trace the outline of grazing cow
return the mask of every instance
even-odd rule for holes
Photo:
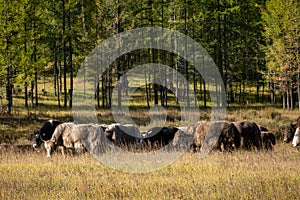
[[[190,148],[193,143],[194,135],[188,133],[188,127],[178,127],[179,130],[175,133],[174,138],[172,144],[176,149],[181,149],[185,150],[189,148]]]
[[[120,146],[127,145],[133,145],[138,144],[141,138],[141,135],[138,128],[134,126],[129,124],[125,125],[117,124],[119,123],[113,123],[115,124],[108,125],[104,133],[107,138],[111,141]]]
[[[209,125],[210,127],[210,122],[208,121],[200,121],[198,122],[193,124],[188,127],[187,131],[188,131],[194,135],[193,146],[193,151],[195,152],[199,151],[200,148],[203,142],[208,131]]]
[[[162,147],[169,144],[174,138],[174,137],[176,133],[179,129],[176,127],[153,127],[148,130],[146,134],[143,134],[143,142],[148,146],[154,147],[152,146]]]
[[[276,138],[274,134],[267,131],[261,131],[261,132],[263,147],[266,151],[272,151],[273,149],[273,147],[276,143]]]
[[[221,151],[231,151],[235,148],[239,148],[240,147],[240,143],[241,137],[239,132],[236,128],[231,122],[223,121],[217,121],[213,122],[207,121],[201,121],[197,123],[197,127],[195,131],[194,138],[193,147],[193,151],[198,151],[201,146],[202,151],[203,150],[210,150],[214,148],[216,148],[220,150]],[[195,127],[195,124],[191,125]]]
[[[300,143],[300,132],[299,128],[297,128],[294,135],[292,143],[293,147],[297,147]]]
[[[63,123],[57,120],[48,120],[48,121],[44,123],[41,129],[39,130],[34,131],[34,134],[31,134],[31,137],[33,141],[33,145],[32,143],[33,148],[37,148],[41,145],[43,141],[48,140],[52,137],[52,133],[53,134],[55,129],[58,125]]]
[[[283,142],[287,144],[288,143],[293,140],[294,134],[296,130],[297,126],[298,125],[294,124],[291,123],[290,125],[286,126],[283,134],[284,137]]]
[[[107,142],[107,137],[105,137],[104,132],[106,125],[104,126],[103,124],[99,125],[93,124],[79,124],[81,125],[76,125],[75,130],[76,136],[78,136],[84,147],[90,154],[99,156],[106,152],[107,149],[108,151],[108,148],[112,148],[112,146],[108,143]]]
[[[89,130],[93,130],[93,126],[100,130],[101,129],[99,126],[90,124],[77,124],[79,125],[72,123],[63,123],[59,125],[58,125],[53,134],[50,140],[44,141],[45,148],[47,152],[47,157],[51,157],[51,153],[57,148],[61,148],[62,154],[64,154],[64,150],[67,149],[71,150],[72,153],[79,152],[84,152],[85,148],[82,143],[81,138],[83,138],[84,134],[89,134]]]
[[[240,132],[243,143],[243,148],[247,150],[251,150],[254,145],[259,152],[262,148],[262,143],[261,132],[259,129],[259,128],[255,122],[251,121],[243,121],[239,122],[234,122],[234,124],[239,132]]]

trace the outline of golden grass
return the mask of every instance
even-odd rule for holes
[[[0,199],[297,199],[299,195],[300,170],[299,166],[300,152],[288,145],[278,144],[273,152],[252,152],[238,151],[230,153],[213,152],[203,159],[198,158],[198,154],[187,153],[174,163],[166,167],[150,173],[134,174],[115,170],[103,165],[88,154],[65,158],[58,154],[49,159],[45,157],[45,152],[37,153],[11,153],[1,154],[0,169]]]

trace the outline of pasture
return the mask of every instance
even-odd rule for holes
[[[60,153],[54,154],[52,158],[47,158],[43,149],[38,152],[31,151],[23,152],[0,152],[0,199],[140,199],[298,199],[300,194],[299,186],[300,180],[300,152],[290,144],[282,144],[281,134],[286,124],[296,120],[300,112],[295,111],[284,111],[274,108],[257,107],[253,108],[236,108],[227,110],[227,120],[236,121],[244,119],[250,119],[266,127],[277,136],[277,143],[274,147],[274,151],[262,152],[239,150],[229,153],[214,151],[204,158],[199,158],[199,154],[188,152],[169,166],[147,173],[127,173],[110,168],[102,164],[92,156],[87,153],[80,155],[63,157]],[[41,107],[35,110],[15,112],[14,115],[8,116],[1,113],[1,143],[6,142],[17,144],[30,144],[26,137],[41,126],[44,121],[50,118],[55,118],[64,121],[73,120],[70,111],[45,110]],[[112,123],[112,115],[107,111],[101,111],[100,122]],[[147,117],[143,112],[137,111],[130,112],[135,119],[142,119]],[[205,119],[209,118],[209,111],[201,111],[201,117]],[[176,125],[176,122],[167,122],[167,125]],[[177,113],[171,111],[170,115],[175,117]]]

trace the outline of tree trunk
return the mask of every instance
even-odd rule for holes
[[[28,94],[27,92],[28,88],[28,84],[26,79],[27,77],[27,73],[24,65],[24,77],[25,81],[24,86],[24,93],[25,107],[28,108]],[[26,56],[27,54],[27,39],[26,35],[27,33],[27,29],[26,20],[24,23],[24,30],[25,34],[24,38],[25,36],[24,41],[24,52]]]
[[[284,111],[286,108],[286,97],[285,92],[282,92],[282,107]]]
[[[206,93],[206,84],[204,80],[203,83],[203,94],[204,106],[205,110],[207,108],[207,104]]]
[[[186,94],[187,106],[189,109],[190,105],[189,88],[189,77],[188,66],[188,62],[185,58],[184,62],[185,74],[187,83],[186,86]],[[186,0],[185,1],[184,18],[185,35],[187,36],[188,35],[188,31],[187,16],[187,4]],[[187,41],[185,41],[185,52],[188,53],[190,53],[186,51],[187,47]]]
[[[6,67],[6,99],[7,105],[6,103],[7,107],[6,112],[9,114],[11,114],[12,100],[12,89],[11,85],[10,76],[11,67]]]
[[[300,112],[300,73],[298,68],[297,79],[298,81],[297,82],[297,86],[298,100],[298,108]],[[300,66],[298,66],[299,69]]]
[[[119,110],[121,108],[122,88],[122,80],[120,80],[121,74],[121,58],[119,57],[117,61],[117,76],[118,74],[117,81],[120,83],[115,87],[117,87],[118,93],[117,97],[118,101],[118,106]],[[121,1],[117,0],[117,7],[118,5],[117,12],[117,32],[120,33],[121,33],[121,24],[120,20],[121,10],[120,2]],[[119,37],[118,40],[118,55],[120,55],[120,42],[121,42]]]
[[[55,57],[53,69],[54,77],[53,82],[54,96],[57,96],[57,84],[58,76],[57,61],[57,57],[55,54]]]
[[[69,107],[72,108],[72,104],[73,88],[73,58],[72,60],[73,56],[73,52],[72,37],[71,35],[68,36],[69,44],[69,63],[68,67],[69,65],[70,75],[70,81],[69,98]],[[70,33],[72,32],[71,21],[71,15],[70,17],[71,13],[69,9],[68,12],[68,29]]]
[[[105,80],[105,76],[103,73],[101,81],[101,84],[102,88],[101,86],[102,90],[102,108],[105,108],[105,105],[107,101],[106,100],[106,93]]]
[[[36,41],[37,35],[36,36],[37,32],[36,23],[34,20],[33,24],[34,32],[34,40],[33,57],[34,60],[32,61],[35,63],[37,63],[37,39]],[[38,77],[37,70],[38,70],[36,66],[35,67],[34,77],[35,91],[35,105],[37,108],[38,104]],[[33,96],[33,93],[32,94]]]
[[[149,109],[150,108],[149,97],[149,93],[147,79],[147,75],[146,74],[144,75],[145,79],[146,93],[147,109],[148,108]]]
[[[61,101],[60,103],[61,99],[60,98],[61,90],[62,86],[61,88],[62,83],[61,76],[61,62],[58,58],[58,64],[57,68],[58,66],[57,70],[58,68],[57,73],[57,82],[56,80],[57,84],[57,95],[58,103],[58,107],[61,108]]]
[[[293,94],[293,90],[292,85],[289,90],[290,102],[290,110],[293,110],[294,108],[294,103]]]
[[[26,81],[24,84],[24,92],[25,96],[24,94],[25,102],[25,107],[28,108],[28,84]]]
[[[66,109],[67,105],[67,76],[67,55],[66,44],[66,40],[67,39],[63,38],[63,73],[64,91],[64,106]],[[62,20],[62,33],[63,37],[65,37],[66,31],[66,15],[65,4],[65,0],[62,0],[62,9],[63,13]]]
[[[33,108],[34,104],[34,81],[31,81],[31,87],[30,91],[31,97],[30,95],[31,99],[31,105]]]

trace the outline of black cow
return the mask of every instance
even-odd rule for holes
[[[31,145],[35,148],[38,148],[43,142],[43,140],[50,140],[54,132],[56,127],[60,124],[63,123],[58,120],[48,120],[48,121],[44,123],[41,129],[39,130],[34,131],[34,134],[31,135],[32,141],[33,139],[33,144]]]
[[[152,127],[154,128],[150,128],[147,133],[142,134],[143,140],[143,142],[147,145],[151,146],[155,145],[159,146],[163,146],[167,145],[173,140],[176,133],[179,129],[176,127]]]
[[[257,147],[256,148],[259,152],[262,148],[262,141],[261,132],[258,126],[255,122],[251,121],[242,121],[238,122],[234,122],[233,124],[235,125],[237,129],[240,133],[242,138],[243,144],[243,148],[247,150],[251,150],[253,146],[254,147]]]

